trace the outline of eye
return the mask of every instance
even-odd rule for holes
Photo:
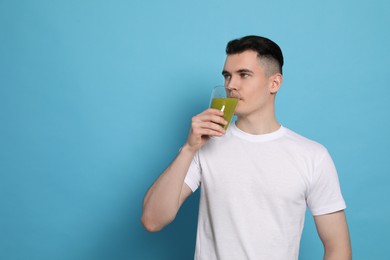
[[[224,74],[223,76],[226,82],[227,81],[231,79],[231,75],[227,74]]]
[[[245,72],[241,72],[243,73],[240,73],[240,77],[243,78],[248,78],[249,76],[249,74]]]

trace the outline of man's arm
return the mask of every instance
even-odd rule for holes
[[[185,146],[179,153],[176,159],[172,163],[159,177],[146,193],[143,203],[143,213],[141,218],[141,222],[148,231],[155,232],[160,230],[174,219],[181,205],[184,201],[192,192],[191,190],[184,182],[185,177],[193,157],[194,157],[194,153],[192,152]]]
[[[174,219],[180,207],[185,200],[193,191],[183,182],[194,156],[199,149],[206,143],[210,136],[220,136],[224,134],[225,130],[220,126],[228,123],[222,118],[223,112],[215,109],[208,109],[198,115],[193,117],[190,132],[186,143],[181,150],[176,158],[162,174],[158,178],[146,193],[143,203],[143,211],[141,221],[147,230],[153,232],[160,230]]]
[[[317,216],[314,217],[315,222],[318,234],[324,246],[325,253],[324,254],[324,260],[352,260],[352,253],[349,233],[345,215],[344,210],[328,214]]]

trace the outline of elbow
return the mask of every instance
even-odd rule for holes
[[[163,228],[161,227],[152,221],[148,220],[144,218],[141,218],[141,222],[145,229],[149,232],[157,232],[161,230]]]
[[[149,232],[157,232],[161,230],[165,227],[166,224],[158,222],[158,221],[154,219],[147,216],[148,215],[143,214],[141,218],[141,222],[145,229]]]

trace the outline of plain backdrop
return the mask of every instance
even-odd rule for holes
[[[173,159],[186,139],[192,116],[204,110],[208,105],[211,87],[223,83],[221,73],[225,57],[224,49],[228,40],[250,34],[256,34],[271,38],[281,46],[285,56],[284,81],[276,102],[278,120],[285,126],[326,146],[334,159],[347,206],[346,212],[351,233],[354,259],[389,259],[390,209],[389,201],[390,89],[388,78],[390,71],[390,2],[385,0],[357,1],[334,0],[322,1],[200,0],[196,1],[86,0],[51,1],[37,0],[28,1],[0,0],[0,259],[19,260],[149,259],[174,260],[192,259],[194,253],[199,192],[195,193],[183,206],[174,222],[158,233],[147,233],[140,224],[142,199],[149,186]],[[308,212],[301,244],[300,260],[321,259],[323,250],[312,219]]]

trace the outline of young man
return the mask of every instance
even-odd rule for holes
[[[208,260],[218,259],[223,260],[227,259],[238,260],[244,259],[287,260],[298,259],[300,241],[306,208],[310,209],[315,221],[319,236],[323,243],[325,252],[324,259],[351,260],[351,250],[349,234],[344,212],[345,204],[340,190],[336,169],[326,149],[320,144],[305,138],[280,125],[276,119],[274,109],[275,96],[282,83],[283,55],[278,45],[267,38],[256,36],[247,36],[228,43],[226,50],[227,56],[222,73],[225,79],[225,86],[228,92],[233,90],[239,93],[241,97],[236,108],[237,121],[231,124],[226,132],[221,126],[228,123],[222,118],[223,113],[214,109],[208,109],[193,117],[188,139],[176,158],[149,189],[144,200],[142,222],[148,231],[158,231],[173,220],[180,207],[187,197],[199,187],[201,191],[195,259]]]

